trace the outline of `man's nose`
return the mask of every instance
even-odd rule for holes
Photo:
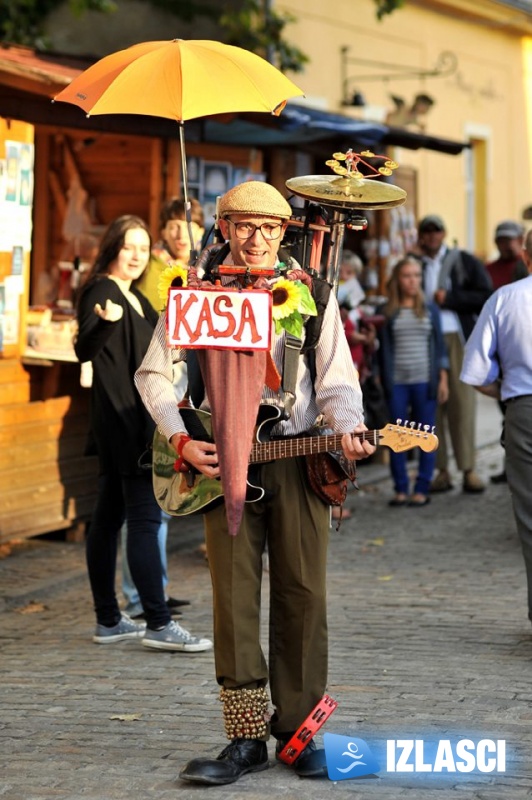
[[[260,233],[260,239],[265,242],[265,238],[260,227],[256,227],[255,230],[250,238],[253,241],[258,240]]]

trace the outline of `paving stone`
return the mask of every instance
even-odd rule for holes
[[[190,787],[177,778],[186,760],[201,755],[216,755],[225,744],[212,653],[173,654],[148,651],[135,641],[100,648],[91,642],[94,620],[82,545],[42,538],[20,542],[0,565],[1,657],[0,800],[203,800],[208,797],[255,800],[273,797],[321,800],[326,797],[386,800],[519,800],[532,797],[532,669],[532,636],[527,614],[524,569],[506,485],[489,485],[483,496],[464,495],[455,468],[453,492],[435,496],[425,509],[391,508],[386,503],[393,494],[387,466],[368,464],[359,469],[360,492],[351,491],[347,499],[354,515],[331,533],[328,582],[330,650],[329,692],[340,704],[321,731],[362,738],[377,747],[388,739],[490,738],[507,740],[507,771],[503,774],[414,775],[386,772],[384,763],[377,777],[336,782],[299,780],[290,769],[275,762],[271,743],[269,771],[243,777],[237,784],[215,788]],[[170,522],[169,567],[172,595],[192,599],[192,605],[184,609],[183,624],[194,632],[212,636],[211,589],[208,566],[199,548],[203,538],[201,520],[190,518]],[[491,422],[482,422],[495,435],[478,450],[478,472],[484,479],[501,468],[502,452],[497,442],[500,423],[493,403]],[[264,576],[265,613],[261,628],[267,650],[268,572]],[[136,720],[111,719],[128,713],[138,715]]]

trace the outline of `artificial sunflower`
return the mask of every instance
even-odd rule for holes
[[[188,269],[182,262],[175,262],[162,271],[158,283],[158,292],[160,300],[166,303],[168,296],[169,289],[172,287],[187,287]]]
[[[313,316],[317,314],[315,303],[307,286],[299,280],[293,281],[281,277],[272,286],[272,314],[277,335],[283,329],[295,336],[302,338],[303,333],[304,317]]]
[[[301,298],[301,291],[296,281],[290,281],[284,278],[280,278],[272,285],[272,295],[273,307],[272,312],[274,321],[281,320],[291,315],[294,311],[298,310]]]

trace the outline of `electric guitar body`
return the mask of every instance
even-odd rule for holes
[[[223,501],[223,486],[220,478],[209,478],[194,470],[183,473],[175,470],[176,453],[166,438],[156,429],[153,440],[152,470],[153,486],[156,499],[162,510],[173,516],[184,516],[207,513]],[[250,452],[246,499],[250,503],[260,501],[266,494],[259,481],[259,465],[281,458],[301,456],[317,453],[341,451],[341,434],[319,434],[311,436],[271,439],[271,431],[281,418],[281,410],[275,405],[264,403],[259,406],[256,429]],[[357,436],[376,445],[386,445],[396,452],[410,450],[417,446],[429,453],[438,448],[438,438],[426,427],[403,426],[390,423],[380,430],[365,431]],[[197,440],[213,442],[212,416],[207,412],[191,408],[180,408],[180,413],[190,436]]]

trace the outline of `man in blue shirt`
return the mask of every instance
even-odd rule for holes
[[[516,524],[521,542],[527,576],[529,618],[532,622],[532,495],[530,488],[532,481],[532,318],[530,311],[532,304],[532,229],[525,237],[523,256],[529,276],[500,288],[486,301],[466,346],[460,380],[472,385],[482,393],[501,400],[506,404],[504,445],[506,452],[506,468]]]

